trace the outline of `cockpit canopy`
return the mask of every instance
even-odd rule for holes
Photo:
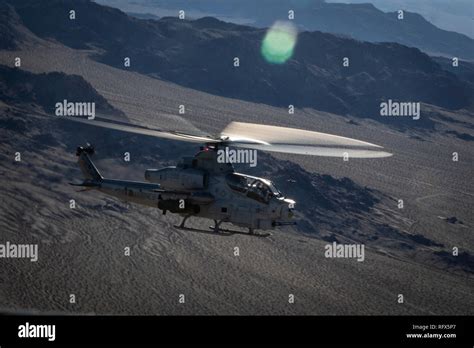
[[[254,199],[263,203],[268,203],[272,197],[283,199],[281,192],[277,189],[271,181],[266,179],[250,176],[234,172],[226,175],[226,179],[227,183],[231,189],[245,194],[250,198]]]

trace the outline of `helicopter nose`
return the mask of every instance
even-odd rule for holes
[[[288,217],[291,218],[294,216],[294,208],[289,206],[288,209]]]
[[[284,201],[286,204],[286,210],[284,206],[282,210],[282,216],[280,216],[284,219],[291,219],[294,215],[295,206],[296,202],[294,200],[288,199],[284,199]]]

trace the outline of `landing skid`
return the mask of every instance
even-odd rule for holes
[[[271,236],[271,233],[267,232],[261,233],[251,232],[236,231],[238,230],[220,229],[219,227],[219,231],[217,232],[214,231],[214,233],[227,234],[231,235],[234,234],[240,234],[249,236],[260,237],[266,237]],[[209,228],[210,230],[214,230],[214,226],[210,226]]]
[[[231,236],[235,234],[239,234],[248,236],[259,237],[266,237],[271,236],[271,233],[255,233],[251,234],[247,232],[239,231],[235,230],[221,229],[220,228],[218,232],[215,232],[214,226],[209,227],[210,230],[206,230],[198,229],[187,227],[182,227],[179,225],[174,225],[174,227],[180,230],[208,234],[216,236]]]
[[[222,220],[218,221],[214,219],[214,226],[210,226],[209,228],[212,232],[206,230],[202,230],[190,228],[185,226],[185,223],[188,218],[192,216],[192,214],[185,216],[180,224],[181,225],[174,225],[175,228],[188,231],[191,231],[224,236],[229,236],[235,234],[240,234],[249,236],[262,237],[266,237],[271,236],[271,233],[256,233],[253,228],[249,228],[249,232],[244,232],[235,230],[221,229],[220,226],[224,221]]]

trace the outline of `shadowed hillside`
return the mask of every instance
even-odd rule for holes
[[[54,113],[56,103],[65,100],[69,102],[93,102],[96,104],[97,112],[108,113],[121,114],[121,112],[115,109],[86,81],[80,76],[54,72],[46,74],[33,74],[23,70],[11,68],[0,65],[0,100],[4,101],[11,104],[22,104],[30,102],[35,103],[42,107],[47,113]]]

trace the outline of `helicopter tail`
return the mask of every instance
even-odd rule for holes
[[[94,148],[89,144],[85,147],[78,147],[76,151],[76,155],[78,156],[78,162],[81,170],[86,180],[86,181],[93,182],[102,181],[103,177],[95,166],[90,157],[90,155],[94,155]]]

